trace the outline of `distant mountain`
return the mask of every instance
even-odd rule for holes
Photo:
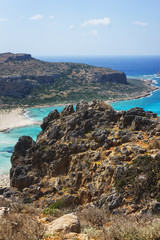
[[[132,86],[132,83],[128,83],[125,73],[107,68],[96,67],[85,64],[69,63],[52,63],[39,60],[34,58],[29,54],[22,54],[4,53],[0,55],[0,103],[10,105],[23,104],[31,105],[68,102],[76,102],[81,99],[88,100],[99,99],[99,98],[107,100],[116,98],[120,99],[128,97],[128,93],[133,93],[139,96],[139,87]],[[145,91],[145,86],[141,87]],[[151,91],[150,87],[147,91]]]

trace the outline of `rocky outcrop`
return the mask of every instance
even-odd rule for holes
[[[106,74],[102,75],[99,79],[99,82],[103,83],[108,82],[112,82],[116,83],[127,84],[127,79],[125,74],[123,73],[109,73],[111,74]]]
[[[10,175],[11,181],[11,186],[17,188],[12,195],[20,195],[24,202],[32,201],[36,201],[38,205],[47,206],[51,204],[56,204],[53,206],[68,206],[82,204],[92,203],[98,206],[108,208],[114,213],[121,212],[126,212],[126,213],[143,210],[147,205],[149,210],[153,200],[159,202],[159,183],[160,179],[159,175],[160,167],[159,163],[160,157],[160,140],[159,136],[160,128],[160,121],[156,114],[151,112],[146,112],[141,108],[133,108],[127,111],[115,111],[103,101],[95,101],[90,104],[84,102],[78,103],[75,111],[72,105],[67,106],[60,114],[55,109],[44,119],[41,126],[42,130],[37,137],[36,143],[29,137],[21,137],[15,147],[11,160],[12,166]],[[7,194],[7,189],[4,193]]]
[[[13,54],[9,53],[11,54],[7,54],[12,56],[8,56],[8,57],[5,61],[5,62],[16,61],[23,61],[30,60],[32,58],[30,54]]]

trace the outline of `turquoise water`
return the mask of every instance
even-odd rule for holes
[[[146,111],[151,111],[156,112],[160,117],[160,90],[156,90],[158,91],[155,91],[150,95],[144,98],[138,99],[133,100],[123,101],[112,103],[113,108],[117,110],[127,110],[131,108],[136,106],[137,107],[141,107]],[[153,85],[160,87],[160,76],[158,75],[150,75],[148,76],[143,76],[143,79],[149,79],[157,82]],[[141,78],[142,80],[142,75]]]
[[[35,141],[37,135],[40,131],[40,126],[38,125],[33,125],[35,126],[30,126],[22,128],[17,128],[7,132],[0,133],[0,175],[8,173],[11,165],[10,162],[10,158],[13,151],[14,146],[19,138],[20,137],[24,135],[26,135],[31,136]]]
[[[37,108],[27,109],[25,114],[29,119],[37,121],[41,121],[43,118],[47,116],[49,112],[50,112],[54,109],[57,109],[59,113],[60,112],[61,112],[65,106],[54,106],[50,107],[42,108]]]
[[[155,75],[160,69],[160,57],[122,57],[112,58],[114,57],[106,58],[102,58],[75,58],[69,59],[71,58],[53,59],[42,59],[45,60],[63,61],[80,62],[105,67],[110,67],[114,69],[121,70],[128,74],[126,75],[133,78],[148,79],[153,80],[155,85],[160,87],[160,75]],[[40,126],[34,125],[35,126],[30,126],[22,128],[18,128],[4,133],[0,133],[0,175],[4,174],[9,172],[10,166],[10,158],[13,151],[14,146],[18,140],[20,136],[26,135],[30,136],[35,140],[38,133],[41,131]],[[159,90],[152,93],[152,95],[141,99],[125,101],[118,102],[112,103],[113,107],[118,110],[127,110],[135,106],[144,108],[146,110],[157,112],[160,117],[160,90]],[[65,106],[54,106],[54,107],[27,109],[25,113],[25,116],[31,119],[36,121],[40,121],[52,110],[56,108],[60,113]]]

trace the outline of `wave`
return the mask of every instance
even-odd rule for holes
[[[31,117],[30,118],[29,112],[30,114],[29,110],[25,109],[24,112],[24,114],[23,114],[25,118],[26,118],[32,121],[36,121]]]

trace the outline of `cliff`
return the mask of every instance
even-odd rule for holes
[[[32,138],[26,136],[22,136],[14,147],[14,151],[11,159],[12,167],[10,172],[11,188],[2,189],[1,192],[6,197],[19,197],[25,202],[36,202],[37,206],[49,206],[60,202],[66,206],[93,204],[98,207],[107,208],[113,213],[122,213],[145,212],[149,211],[158,213],[160,205],[159,185],[160,177],[160,121],[156,114],[151,112],[146,112],[141,108],[133,108],[127,111],[115,111],[103,101],[95,101],[90,104],[84,102],[78,103],[75,111],[72,105],[67,106],[60,114],[55,109],[46,117],[45,117],[41,126],[42,130],[37,137],[36,143]]]

